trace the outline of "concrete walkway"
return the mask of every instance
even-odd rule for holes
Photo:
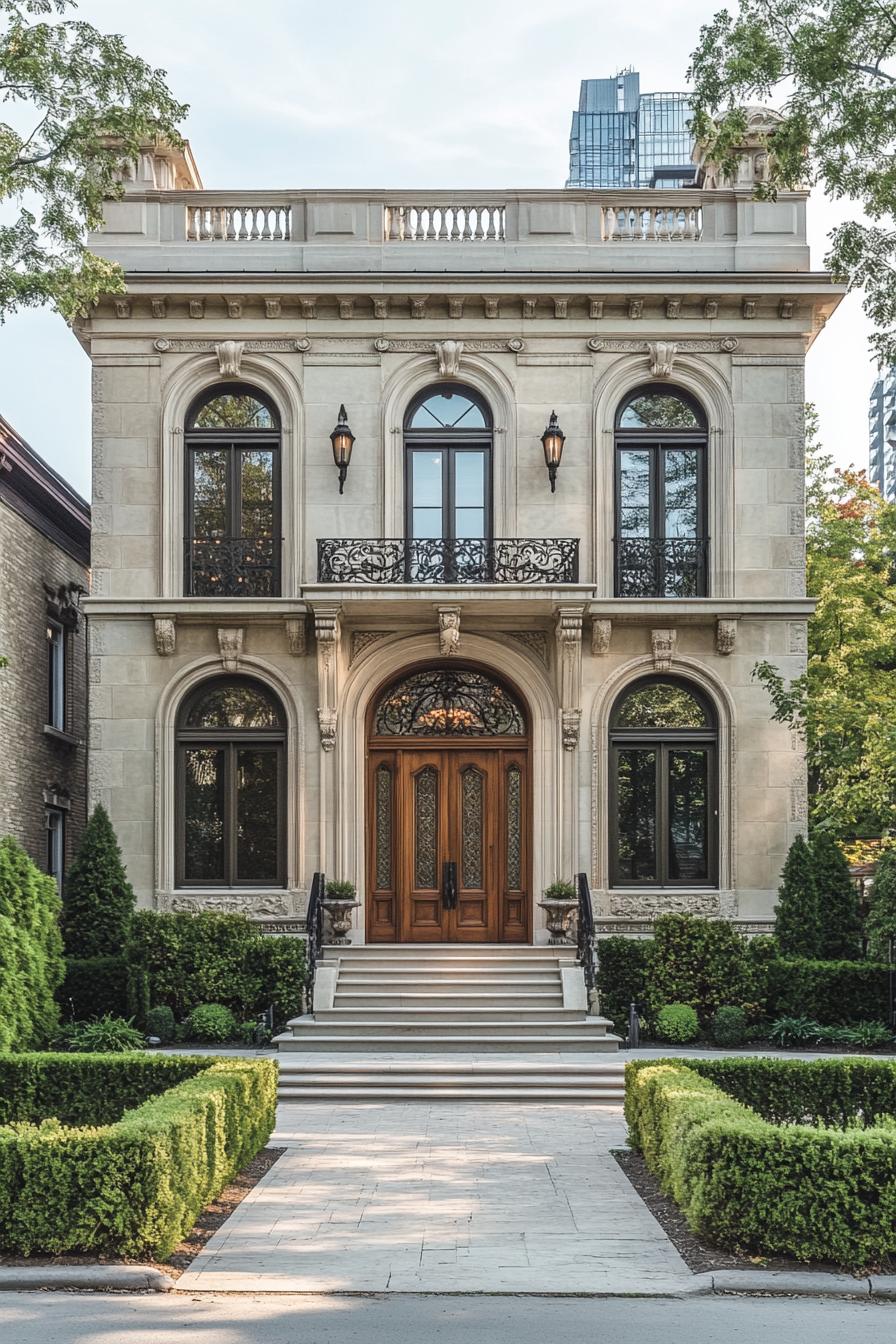
[[[624,1145],[625,1127],[620,1106],[568,1105],[516,1105],[482,1103],[282,1105],[272,1143],[288,1149],[181,1277],[177,1288],[191,1292],[423,1292],[659,1294],[685,1289],[691,1276],[680,1256],[624,1177],[609,1150]]]

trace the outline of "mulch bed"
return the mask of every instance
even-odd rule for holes
[[[831,1262],[801,1262],[791,1257],[779,1256],[761,1257],[726,1251],[703,1241],[691,1230],[683,1213],[673,1199],[662,1192],[656,1178],[649,1170],[641,1154],[627,1149],[614,1151],[613,1155],[635,1190],[667,1235],[693,1273],[738,1269],[780,1270],[827,1273],[843,1273],[842,1268]],[[896,1272],[896,1264],[889,1260],[885,1265],[872,1267],[876,1273],[890,1274]]]
[[[194,1226],[183,1241],[176,1247],[166,1262],[140,1260],[140,1264],[148,1264],[175,1279],[179,1278],[217,1230],[223,1225],[246,1196],[270,1169],[286,1149],[282,1147],[270,1147],[262,1150],[234,1179],[211,1204],[200,1213]],[[0,1256],[0,1266],[80,1265],[132,1263],[122,1257],[67,1254],[56,1256],[34,1256],[28,1257]]]

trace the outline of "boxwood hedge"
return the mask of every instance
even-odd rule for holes
[[[763,1254],[784,1253],[802,1260],[834,1260],[847,1268],[873,1264],[896,1252],[896,1120],[892,1112],[896,1065],[885,1061],[837,1060],[812,1062],[744,1059],[729,1061],[635,1061],[626,1067],[626,1113],[632,1145],[641,1151],[665,1192],[674,1196],[695,1232],[720,1246]],[[775,1123],[742,1100],[745,1096],[788,1123]],[[787,1088],[793,1090],[793,1101],[786,1102]],[[830,1128],[831,1120],[849,1127]]]
[[[0,1250],[16,1254],[87,1252],[164,1258],[191,1228],[199,1212],[265,1144],[273,1127],[276,1090],[276,1062],[264,1059],[189,1057],[22,1055],[0,1057],[0,1094],[4,1099],[7,1123],[0,1129]]]

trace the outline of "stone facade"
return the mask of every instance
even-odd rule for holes
[[[77,329],[94,366],[94,568],[91,600],[91,797],[109,807],[140,902],[163,908],[242,908],[274,922],[301,915],[311,874],[320,868],[364,886],[366,713],[378,686],[424,659],[453,658],[502,670],[524,697],[532,728],[534,891],[577,870],[589,873],[602,925],[645,920],[666,909],[690,909],[753,923],[770,918],[782,860],[806,818],[803,755],[787,729],[770,721],[768,698],[751,676],[757,660],[768,659],[789,679],[804,668],[810,602],[805,598],[802,411],[804,351],[839,300],[841,290],[808,268],[803,192],[755,203],[746,184],[672,193],[538,192],[415,197],[405,193],[212,194],[201,190],[191,161],[146,155],[92,245],[128,272],[128,297],[103,303]],[[579,539],[578,575],[563,583],[449,585],[321,583],[317,539],[404,536],[402,417],[414,395],[447,377],[482,395],[494,415],[493,533],[498,537]],[[282,891],[179,891],[174,870],[174,720],[186,691],[225,666],[256,675],[278,692],[288,717],[287,882]],[[690,680],[706,694],[718,722],[719,882],[712,890],[612,890],[608,863],[608,719],[622,687],[656,668]],[[184,596],[184,422],[197,394],[235,378],[270,397],[282,425],[282,596],[262,600]],[[614,598],[614,416],[628,391],[659,382],[685,390],[701,405],[708,424],[709,597]],[[329,436],[343,402],[356,439],[343,495],[339,495]],[[540,438],[553,409],[567,435],[555,493],[549,490]],[[161,181],[175,159],[178,190]]]
[[[47,808],[64,813],[65,861],[71,858],[85,823],[87,780],[87,626],[78,609],[89,584],[90,511],[88,505],[29,448],[4,421],[0,420],[0,653],[8,659],[8,666],[0,672],[0,729],[2,772],[0,787],[0,835],[13,835],[43,869],[48,861]],[[48,615],[57,620],[64,631],[65,689],[64,728],[60,731],[48,726]]]

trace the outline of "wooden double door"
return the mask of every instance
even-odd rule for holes
[[[368,939],[373,942],[527,942],[529,935],[529,752],[518,744],[429,743],[370,750],[368,781]]]

